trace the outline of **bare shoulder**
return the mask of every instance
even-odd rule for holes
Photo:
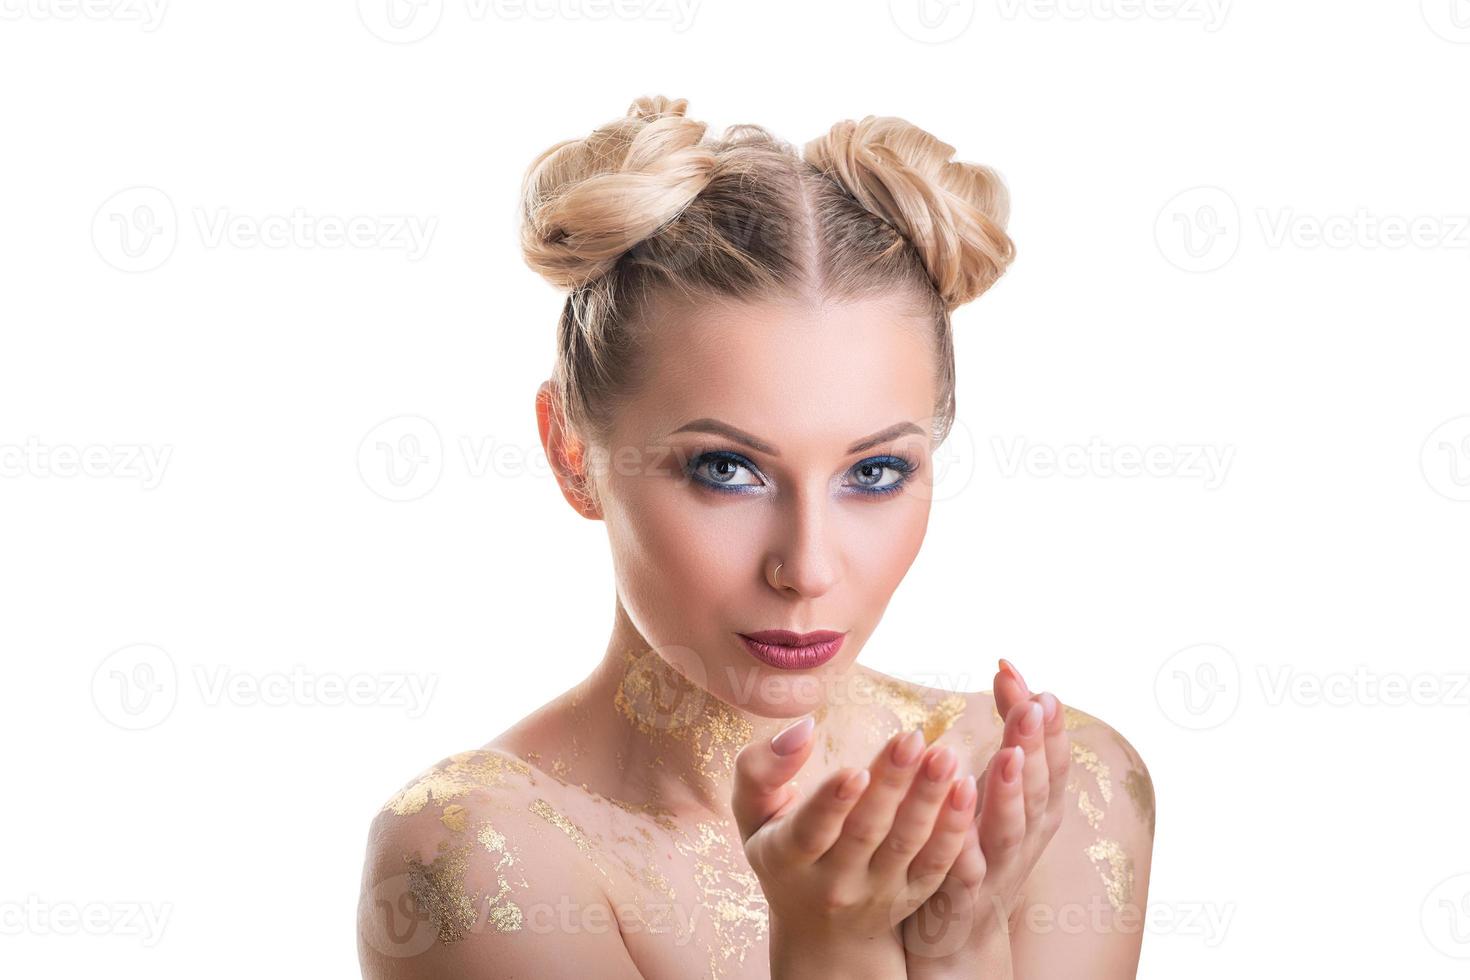
[[[565,827],[566,787],[510,753],[494,748],[481,748],[452,755],[427,769],[389,797],[370,826],[359,903],[359,954],[364,977],[399,980],[453,975],[468,978],[599,975],[637,977],[601,885]],[[560,929],[556,909],[576,908],[577,930]]]
[[[1155,819],[1154,789],[1147,765],[1134,745],[1114,727],[1089,713],[1063,704],[1070,749],[1062,822],[1028,877],[1023,898],[1012,918],[1012,953],[1016,974],[1077,975],[1116,978],[1136,976],[1152,860]]]

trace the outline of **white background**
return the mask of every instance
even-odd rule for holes
[[[4,858],[0,865],[0,972],[19,977],[356,976],[354,918],[366,826],[383,800],[427,764],[486,741],[582,676],[603,652],[614,602],[604,528],[574,516],[548,477],[534,427],[533,393],[550,368],[560,296],[522,264],[514,228],[521,174],[539,151],[621,115],[643,93],[683,97],[712,130],[755,121],[800,145],[842,118],[900,114],[1006,176],[1019,259],[994,291],[956,315],[960,415],[927,543],[863,656],[872,667],[937,686],[986,690],[998,654],[1014,659],[1031,683],[1117,726],[1148,761],[1158,793],[1158,827],[1141,976],[1464,975],[1470,955],[1470,844],[1465,833],[1470,511],[1470,341],[1468,337],[1470,2],[1098,0],[824,4],[742,3],[487,6],[475,0],[430,0],[395,27],[383,3],[0,0],[0,464],[0,608],[3,612]],[[424,461],[396,485],[379,442]],[[346,705],[294,680],[367,685]],[[1154,471],[1126,476],[1113,465],[1153,446]],[[353,220],[357,239],[333,245],[332,226]]]

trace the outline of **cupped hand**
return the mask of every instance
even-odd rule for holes
[[[1034,695],[1014,667],[1003,659],[993,685],[997,713],[1005,720],[1001,747],[993,754],[980,781],[979,815],[967,831],[960,853],[936,890],[902,926],[909,978],[974,971],[968,975],[1009,975],[1009,920],[1020,898],[1020,889],[1062,821],[1071,750],[1061,703],[1050,691]],[[1000,959],[1005,961],[1007,972],[1000,972]]]
[[[963,848],[978,798],[974,776],[956,775],[959,759],[951,747],[925,746],[921,731],[899,732],[886,743],[867,768],[844,767],[826,778],[803,800],[791,781],[811,754],[813,720],[807,717],[768,741],[751,742],[737,755],[732,807],[748,860],[764,891],[770,912],[773,976],[802,973],[782,970],[789,957],[839,970],[860,969],[864,976],[903,976],[905,964],[899,926],[936,889]]]

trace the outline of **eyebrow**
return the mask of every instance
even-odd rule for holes
[[[781,453],[773,445],[723,421],[707,417],[693,420],[678,428],[671,431],[670,435],[681,432],[694,431],[722,435],[759,452],[778,458]],[[925,431],[912,421],[901,421],[876,432],[853,443],[847,450],[848,454],[860,452],[903,434],[914,433],[923,435]]]

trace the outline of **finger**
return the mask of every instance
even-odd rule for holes
[[[1043,725],[1044,707],[1035,696],[1013,707],[1007,726],[1007,743],[1021,746],[1025,753],[1022,776],[1022,794],[1028,831],[1039,831],[1050,793],[1048,762],[1045,752]]]
[[[983,878],[983,857],[979,852],[974,820],[975,806],[978,798],[976,778],[973,774],[952,781],[929,838],[910,862],[908,870],[910,880],[945,874],[956,874],[968,885],[977,886]],[[961,867],[968,843],[973,843],[971,861]],[[978,868],[973,864],[978,859]]]
[[[814,719],[809,715],[787,727],[771,739],[754,741],[743,747],[737,755],[731,801],[732,810],[743,841],[748,840],[753,833],[769,820],[794,804],[796,791],[790,782],[811,754]]]
[[[821,861],[860,870],[866,875],[873,855],[890,831],[899,802],[903,799],[916,772],[918,762],[923,753],[923,735],[918,728],[905,733],[896,734],[877,755],[869,768],[871,779],[864,793],[846,819],[841,835]]]
[[[844,821],[868,784],[870,773],[866,768],[846,767],[830,775],[809,798],[795,807],[772,837],[770,856],[787,864],[810,864],[827,852],[841,834]]]
[[[958,756],[953,748],[946,746],[931,746],[917,765],[917,774],[899,805],[890,830],[870,861],[870,871],[886,880],[898,877],[907,877],[906,872],[911,862],[930,838],[935,828],[935,820],[953,784],[952,777],[958,766]]]
[[[1061,702],[1051,692],[1044,692],[1038,696],[1044,708],[1044,741],[1049,783],[1049,793],[1044,820],[1044,826],[1053,832],[1060,825],[1065,801],[1065,787],[1070,768],[1071,758],[1070,738],[1066,731],[1065,720]]]
[[[979,840],[985,859],[988,874],[1003,870],[1016,860],[1025,832],[1025,817],[1021,778],[1024,765],[1024,750],[1017,745],[996,753],[986,774],[986,788],[979,821]]]
[[[1014,665],[1004,658],[998,660],[999,669],[993,682],[993,693],[996,703],[996,711],[1002,720],[1007,718],[1014,705],[1030,697],[1031,693],[1026,683]]]

